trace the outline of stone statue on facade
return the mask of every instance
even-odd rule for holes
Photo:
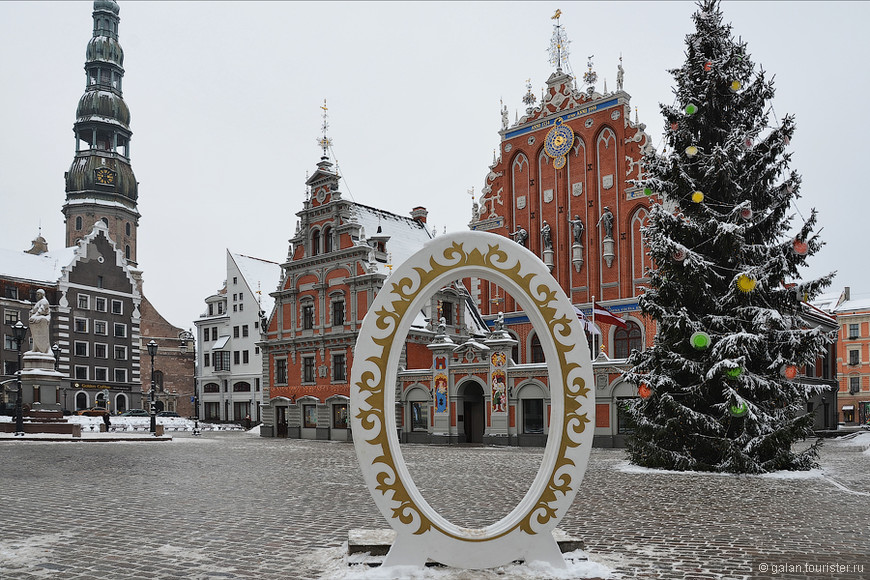
[[[528,236],[528,234],[526,230],[520,226],[516,231],[509,234],[514,241],[520,245],[525,246]]]
[[[605,238],[612,238],[614,217],[609,207],[605,206],[602,214],[598,222],[597,227],[602,228],[603,226],[604,234]]]
[[[503,105],[501,112],[502,129],[504,130],[508,128],[509,122],[508,109],[506,105]]]
[[[542,245],[545,250],[552,249],[551,226],[544,220],[541,231]]]
[[[621,57],[620,58],[620,63],[618,64],[617,81],[616,79],[617,85],[617,91],[623,91],[624,74],[624,70],[622,66]]]
[[[573,235],[574,243],[578,244],[582,244],[582,236],[585,228],[583,223],[579,216],[575,214],[573,221],[569,217],[568,222],[572,227],[572,231]]]
[[[42,289],[37,289],[37,301],[30,310],[29,318],[30,328],[33,344],[32,352],[47,354],[51,353],[49,332],[51,316],[49,301],[45,298],[45,291]]]

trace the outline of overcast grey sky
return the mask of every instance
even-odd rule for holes
[[[429,223],[441,232],[467,229],[471,208],[470,187],[479,193],[499,142],[500,98],[508,106],[512,123],[530,78],[537,95],[551,72],[547,52],[556,7],[569,36],[572,70],[581,76],[591,54],[600,82],[613,91],[619,55],[623,57],[625,88],[658,148],[663,124],[657,103],[673,101],[673,80],[666,71],[683,63],[684,38],[692,29],[692,2],[450,2],[443,3],[121,2],[120,41],[125,53],[124,97],[131,111],[131,161],[140,186],[139,266],[144,270],[146,295],[172,323],[187,328],[204,310],[204,298],[218,290],[225,275],[225,250],[283,262],[304,196],[306,175],[319,159],[320,105],[327,98],[331,137],[344,181],[342,189],[358,202],[405,215],[417,204],[429,208]],[[851,286],[853,295],[870,295],[866,224],[869,206],[859,170],[866,161],[868,75],[863,71],[870,59],[866,30],[870,4],[854,2],[723,2],[725,17],[748,44],[752,59],[776,77],[775,113],[797,115],[793,165],[805,178],[797,210],[805,216],[817,206],[827,247],[814,258],[804,277],[839,270],[833,289]],[[0,2],[0,111],[4,136],[0,141],[0,247],[27,249],[39,226],[53,250],[63,245],[64,174],[73,159],[75,108],[84,90],[84,51],[92,32],[92,2],[5,2]]]

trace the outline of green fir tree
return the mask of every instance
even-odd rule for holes
[[[788,115],[774,127],[769,126],[774,83],[752,64],[745,43],[734,37],[716,1],[702,0],[693,18],[697,29],[686,38],[686,62],[672,73],[676,81],[674,106],[661,106],[666,122],[667,155],[647,154],[641,184],[653,200],[644,236],[654,267],[649,273],[649,287],[640,298],[641,311],[659,325],[653,347],[632,355],[627,380],[637,385],[642,395],[627,411],[637,427],[627,445],[632,463],[653,468],[740,473],[809,469],[815,465],[819,441],[799,451],[794,443],[812,436],[813,417],[805,411],[807,399],[819,389],[788,378],[798,367],[815,362],[832,338],[802,321],[803,301],[814,297],[831,282],[833,275],[803,282],[798,269],[823,245],[815,232],[815,209],[798,230],[792,229],[792,203],[799,196],[800,176],[788,167],[791,154],[786,152],[795,129],[794,118]]]

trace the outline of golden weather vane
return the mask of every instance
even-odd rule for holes
[[[328,121],[328,108],[326,99],[324,98],[322,107],[320,107],[323,111],[322,118],[323,116],[322,127],[323,136],[317,140],[318,145],[323,149],[323,157],[328,157],[328,150],[332,145],[332,139],[329,138],[327,134],[329,126]]]

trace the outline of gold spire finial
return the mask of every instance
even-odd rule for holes
[[[327,132],[329,127],[328,120],[328,113],[327,101],[324,97],[323,106],[319,107],[323,110],[322,118],[323,116],[322,126],[323,136],[317,140],[318,145],[323,149],[323,156],[324,158],[328,157],[328,150],[332,145],[332,140],[328,137]]]
[[[557,9],[554,15],[554,16],[551,17],[551,19],[558,20],[562,14],[560,9]]]

